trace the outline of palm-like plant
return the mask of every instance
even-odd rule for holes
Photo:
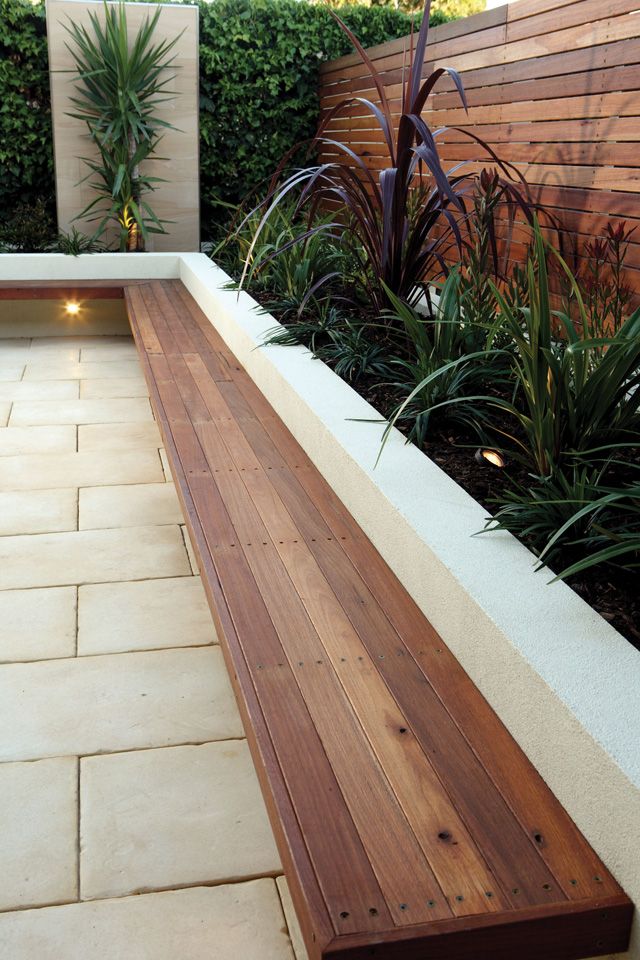
[[[179,37],[154,43],[153,36],[160,14],[160,8],[146,18],[134,38],[129,42],[126,12],[124,2],[112,7],[105,2],[103,23],[94,12],[90,14],[91,30],[72,22],[66,28],[73,42],[67,44],[79,75],[75,96],[71,98],[74,110],[70,115],[86,123],[90,137],[99,152],[97,157],[85,160],[91,171],[86,178],[94,177],[92,185],[98,194],[75,219],[87,217],[99,223],[95,236],[102,235],[110,221],[116,221],[119,227],[120,249],[143,249],[149,233],[165,233],[164,226],[143,196],[154,189],[159,179],[145,174],[141,165],[155,152],[162,133],[173,126],[157,115],[158,105],[173,98],[166,87],[174,77],[166,72],[174,60],[170,54]]]

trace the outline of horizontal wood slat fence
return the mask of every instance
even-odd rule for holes
[[[602,235],[608,222],[640,226],[640,0],[521,0],[468,18],[431,28],[424,76],[439,66],[452,66],[461,73],[470,108],[467,115],[449,77],[442,78],[422,115],[433,130],[456,125],[487,141],[502,160],[514,164],[530,185],[531,195],[557,217],[579,255],[586,240]],[[349,106],[332,120],[326,135],[350,146],[374,171],[385,165],[385,148],[373,118],[359,105]],[[360,95],[379,103],[367,70],[355,53],[322,65],[319,94],[323,113],[344,98]],[[402,76],[409,57],[410,36],[367,50],[382,78],[394,113],[400,114]],[[476,171],[495,164],[482,148],[462,132],[447,129],[437,136],[445,169],[464,161],[464,170]],[[632,237],[627,259],[629,285],[640,295],[640,228]],[[517,230],[509,253],[514,260],[524,255],[525,245]],[[321,154],[322,162],[341,159],[327,148]]]

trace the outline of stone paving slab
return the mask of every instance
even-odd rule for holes
[[[124,750],[144,750],[153,747],[241,737],[243,730],[220,649],[212,646],[206,647],[51,660],[34,663],[6,664],[0,666],[0,761],[23,760],[66,755],[83,755]]]
[[[125,337],[125,343],[119,344],[104,344],[87,346],[82,348],[80,354],[80,358],[81,362],[97,362],[109,360],[130,359],[137,358],[137,351],[133,340],[128,341]]]
[[[12,407],[11,402],[0,401],[0,427],[6,427],[8,423],[9,417]]]
[[[28,362],[24,370],[24,381],[47,381],[89,379],[133,378],[142,376],[140,364],[137,359],[112,360],[93,362],[83,362],[53,359],[36,359]]]
[[[69,657],[74,655],[76,644],[76,587],[69,586],[27,590],[12,590],[0,591],[0,662],[14,662]]]
[[[89,487],[80,490],[79,505],[79,529],[90,529],[147,525],[180,524],[183,519],[182,512],[174,486],[165,482],[163,477],[159,477],[160,482],[152,483]],[[161,461],[157,458],[158,466]]]
[[[178,886],[227,881],[282,873],[280,862],[246,741],[242,740],[85,758],[81,762],[81,898],[92,899]]]
[[[188,556],[191,569],[194,575],[199,576],[200,573],[196,556],[190,537],[188,530],[184,523],[181,528]]]
[[[78,505],[78,491],[73,489],[37,490],[0,492],[0,536],[16,534],[29,534],[77,530]]]
[[[141,423],[97,424],[82,425],[78,427],[78,449],[82,452],[93,450],[138,450],[151,447],[158,450],[162,442],[158,427],[154,421]],[[0,440],[2,435],[0,431]]]
[[[0,365],[5,365],[9,363],[18,363],[25,362],[30,353],[31,341],[29,338],[0,338]]]
[[[123,898],[89,902],[0,915],[0,954],[8,960],[294,960],[273,879],[261,879],[242,883],[212,887],[202,887]]]
[[[204,645],[218,642],[202,584],[197,576],[143,581],[88,585],[79,588],[79,615],[78,654],[91,655],[135,650]]]
[[[64,425],[62,426],[38,426],[6,427],[0,430],[0,456],[12,456],[24,454],[36,454],[75,452],[76,448],[76,425]]]
[[[22,379],[25,368],[24,364],[20,365],[6,365],[2,364],[0,367],[0,381],[18,381]]]
[[[276,879],[278,891],[290,936],[293,950],[295,956],[295,960],[309,960],[298,919],[295,910],[286,878],[281,876]]]
[[[0,401],[35,400],[70,400],[77,399],[79,395],[79,386],[77,381],[71,380],[60,380],[45,382],[21,380],[0,382]]]
[[[0,910],[5,910],[73,900],[77,898],[77,762],[75,758],[66,757],[32,763],[0,763],[0,819],[2,826],[0,833]],[[15,960],[15,955],[2,949],[0,944],[0,955],[7,960]],[[38,957],[37,951],[31,956]]]
[[[188,575],[192,574],[180,528],[168,525],[159,527],[143,527],[7,537],[0,539],[0,590],[117,581],[125,579],[138,580]]]
[[[49,489],[64,487],[90,487],[102,485],[136,484],[158,482],[166,486],[160,459],[156,451],[147,449],[143,451],[96,451],[55,454],[26,454],[21,456],[0,458],[0,489],[11,490],[26,490]]]
[[[132,398],[148,397],[149,393],[144,378],[142,376],[135,378],[129,378],[84,380],[80,381],[80,398],[91,399]]]
[[[75,424],[153,421],[151,409],[148,399],[142,398],[133,399],[46,401],[17,401],[12,405],[11,426],[55,424]],[[0,419],[3,405],[0,404]]]

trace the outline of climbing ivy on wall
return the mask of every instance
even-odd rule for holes
[[[297,0],[200,0],[201,190],[204,240],[211,236],[228,217],[228,204],[235,204],[272,173],[282,154],[297,142],[313,135],[318,116],[317,85],[319,64],[350,51],[349,42],[324,6]],[[53,168],[44,9],[44,0],[0,0],[0,218],[9,216],[19,202],[39,196],[53,202]],[[337,11],[367,47],[406,34],[411,28],[411,18],[391,7],[342,6]],[[446,18],[436,14],[435,23]]]
[[[31,202],[40,196],[51,205],[53,201],[53,160],[44,2],[31,3],[24,0],[0,0],[0,218],[9,216],[20,202]]]

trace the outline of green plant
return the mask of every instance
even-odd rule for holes
[[[608,458],[603,464],[576,464],[551,476],[536,479],[530,486],[517,485],[506,491],[501,498],[499,508],[487,524],[485,531],[505,529],[525,540],[540,560],[540,565],[561,563],[563,569],[554,579],[564,579],[600,564],[607,563],[629,568],[640,566],[640,481],[612,485],[605,480],[611,464]],[[625,464],[626,469],[640,470],[637,466]]]
[[[483,415],[477,403],[479,390],[485,387],[490,380],[496,383],[500,380],[501,371],[493,358],[483,365],[477,361],[487,359],[485,348],[489,329],[484,329],[466,318],[461,307],[460,274],[459,269],[452,269],[442,287],[439,299],[432,315],[426,315],[407,304],[389,290],[387,294],[393,309],[383,312],[386,321],[392,320],[391,329],[401,328],[405,334],[396,347],[397,358],[390,362],[395,371],[394,389],[402,399],[396,407],[383,437],[383,446],[391,426],[397,423],[408,424],[406,431],[409,439],[422,447],[435,420],[456,420],[477,430]]]
[[[55,236],[55,229],[48,207],[42,199],[38,199],[32,203],[19,203],[9,217],[5,220],[0,222],[0,250],[7,252],[45,252],[50,249]]]
[[[53,213],[54,204],[53,161],[45,12],[44,2],[31,3],[26,0],[0,0],[0,212],[0,219],[10,217],[20,204],[32,204],[41,199],[49,215]]]
[[[559,254],[545,242],[540,229],[536,224],[532,256],[527,263],[528,307],[524,308],[507,301],[500,291],[493,285],[500,312],[500,325],[512,337],[514,349],[510,355],[511,369],[516,388],[513,400],[496,397],[489,402],[512,418],[518,429],[518,434],[506,434],[513,444],[512,453],[532,465],[539,476],[549,476],[576,452],[638,439],[640,428],[640,309],[636,310],[611,337],[588,337],[589,321],[576,280]],[[552,309],[546,256],[554,258],[569,280],[576,300],[577,319]],[[555,333],[559,321],[562,331]]]
[[[318,358],[330,363],[337,375],[354,384],[367,375],[378,378],[391,376],[391,370],[388,346],[370,340],[369,325],[365,323],[357,323],[346,319],[342,324],[333,326],[328,329],[328,342],[315,351]]]
[[[118,223],[120,249],[143,249],[149,233],[164,233],[164,227],[143,195],[154,189],[158,179],[147,175],[141,166],[155,153],[163,131],[172,126],[157,115],[158,104],[173,98],[166,88],[173,78],[167,71],[174,61],[170,54],[179,37],[154,43],[153,36],[162,8],[146,18],[136,35],[130,41],[124,2],[112,7],[105,2],[103,23],[95,13],[90,13],[91,31],[73,22],[66,27],[72,41],[68,46],[78,73],[75,96],[70,98],[74,109],[71,116],[86,123],[90,136],[98,152],[98,158],[85,159],[97,195],[78,216],[100,221],[95,235],[102,235],[111,221]]]
[[[60,231],[54,245],[56,251],[67,255],[76,256],[83,254],[99,252],[105,249],[104,245],[93,236],[87,236],[81,232],[74,226],[69,232]]]

